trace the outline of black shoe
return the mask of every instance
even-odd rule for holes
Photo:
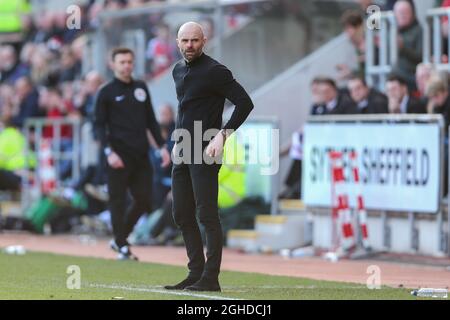
[[[182,290],[189,286],[190,286],[196,283],[199,279],[200,278],[191,277],[187,277],[187,278],[180,282],[180,283],[173,285],[168,285],[164,286],[165,289],[170,290]]]
[[[209,291],[220,292],[221,290],[218,280],[210,280],[206,278],[202,278],[194,284],[185,288],[185,290],[194,291]]]

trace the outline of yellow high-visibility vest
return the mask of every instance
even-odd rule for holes
[[[22,22],[21,18],[23,14],[28,14],[31,10],[31,5],[25,0],[0,0],[0,33],[9,33],[18,32],[22,31]]]
[[[223,162],[220,170],[218,179],[219,183],[218,204],[219,208],[227,208],[237,204],[246,196],[246,174],[245,169],[246,167],[244,162],[245,158],[245,150],[243,145],[239,142],[235,132],[226,141],[223,153]]]
[[[12,127],[8,127],[0,132],[0,169],[8,170],[9,171],[13,171],[21,169],[26,168],[27,163],[27,159],[25,154],[26,146],[26,140],[23,134],[17,129]],[[28,159],[28,166],[33,168],[36,164],[36,160],[34,155],[30,153]]]

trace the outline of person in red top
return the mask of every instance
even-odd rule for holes
[[[41,102],[41,106],[44,108],[47,119],[59,119],[63,118],[67,116],[74,115],[74,109],[72,104],[66,101],[62,98],[62,94],[60,90],[56,87],[52,87],[45,91],[42,96]],[[72,129],[70,125],[62,125],[61,128],[61,139],[72,139]],[[43,127],[43,137],[46,138],[51,139],[55,138],[56,134],[53,126],[48,125]]]
[[[164,24],[162,24],[156,27],[156,37],[149,41],[148,46],[147,53],[147,57],[151,63],[151,76],[156,77],[160,75],[166,71],[174,62],[176,58],[176,46],[172,42],[170,38],[170,27]]]

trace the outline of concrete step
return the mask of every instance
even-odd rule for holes
[[[278,208],[278,213],[281,215],[293,215],[306,212],[306,208],[304,204],[301,200],[280,200]]]
[[[227,236],[227,247],[229,248],[243,250],[247,252],[256,252],[258,249],[258,241],[260,234],[253,230],[229,230]]]
[[[305,210],[305,206],[302,200],[284,199],[279,201],[279,206],[280,210]]]
[[[307,214],[297,214],[295,215],[278,215],[274,216],[270,215],[258,215],[255,219],[255,230],[230,230],[228,234],[228,239],[227,246],[231,248],[239,249],[250,252],[273,251],[277,251],[282,249],[303,247],[311,242],[312,238],[312,233],[310,219]]]

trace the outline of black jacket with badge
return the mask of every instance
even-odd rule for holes
[[[146,85],[143,81],[133,79],[129,84],[114,77],[114,79],[101,87],[97,95],[95,113],[95,120],[94,124],[97,135],[103,146],[110,146],[116,153],[128,155],[147,155],[149,148],[149,144],[146,131],[148,128],[159,146],[164,145],[164,140],[162,139],[159,125],[155,117],[150,95]]]

